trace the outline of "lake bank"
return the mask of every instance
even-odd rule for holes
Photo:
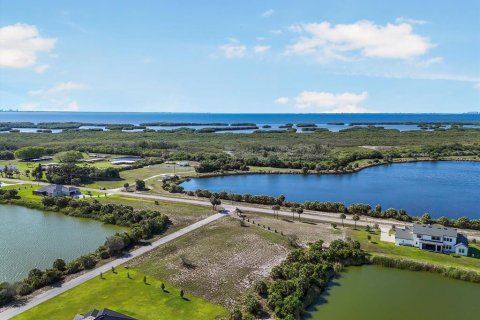
[[[55,259],[60,258],[69,261],[94,250],[105,241],[105,238],[125,229],[117,226],[104,224],[95,220],[71,217],[55,212],[48,212],[11,205],[0,205],[0,241],[2,245],[0,249],[0,282],[20,280],[27,276],[29,271],[34,268],[44,269],[51,266]]]
[[[480,187],[480,165],[476,162],[441,161],[439,162],[419,162],[397,163],[391,165],[373,166],[352,174],[320,175],[249,174],[245,175],[222,176],[194,179],[181,183],[186,191],[194,191],[198,189],[204,189],[214,192],[227,192],[232,193],[277,196],[281,194],[285,195],[287,201],[303,202],[308,201],[341,202],[347,205],[354,203],[366,203],[372,206],[379,204],[385,209],[392,207],[406,209],[409,214],[418,216],[426,212],[430,213],[434,218],[444,215],[450,218],[457,218],[461,216],[467,216],[471,218],[479,218],[480,214],[475,203],[476,192]],[[379,190],[389,190],[380,194]]]

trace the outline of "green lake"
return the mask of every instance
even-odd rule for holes
[[[53,212],[45,212],[18,206],[0,205],[0,283],[4,281],[14,281],[23,279],[33,267],[43,269],[51,266],[56,257],[69,261],[82,255],[93,251],[104,242],[106,237],[124,229],[117,226],[107,225],[91,219],[76,218]]]
[[[407,319],[440,320],[480,319],[480,284],[471,283],[447,278],[437,274],[401,270],[375,266],[365,266],[361,267],[351,267],[338,279],[334,280],[331,287],[308,310],[303,319],[314,320],[346,319],[367,320],[403,320]]]

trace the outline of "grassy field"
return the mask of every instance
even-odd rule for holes
[[[2,189],[14,189],[18,190],[18,194],[22,199],[33,202],[40,203],[41,203],[42,196],[35,195],[31,192],[43,186],[36,185],[38,184],[31,183],[11,184],[11,182],[4,182],[9,185],[6,185],[2,186]]]
[[[181,167],[176,165],[174,169],[174,166],[170,164],[160,164],[156,165],[152,165],[137,169],[121,171],[120,175],[122,179],[114,181],[97,181],[93,183],[86,186],[94,188],[99,188],[103,187],[108,189],[119,188],[123,187],[124,183],[129,183],[130,185],[134,185],[137,179],[144,180],[146,181],[147,186],[161,179],[160,175],[165,174],[173,174],[174,171],[177,175],[182,176],[192,176],[196,175],[194,168],[190,166],[186,167]]]
[[[180,289],[166,283],[166,292],[160,290],[161,280],[153,277],[138,270],[127,270],[120,266],[115,273],[109,272],[103,275],[103,280],[98,277],[74,288],[12,319],[18,320],[27,319],[41,319],[60,320],[71,319],[77,314],[83,314],[93,309],[108,308],[141,320],[180,319],[227,319],[228,312],[225,308],[212,304],[185,291],[185,299],[181,298],[179,293]],[[147,276],[147,283],[143,282],[143,276]],[[126,276],[128,271],[131,279]]]
[[[374,232],[368,233],[364,230],[355,230],[348,228],[347,231],[347,235],[360,242],[363,249],[370,253],[374,254],[404,258],[412,259],[447,266],[471,269],[478,271],[480,271],[480,259],[469,257],[455,257],[451,255],[430,252],[411,247],[403,246],[397,246],[392,243],[380,241],[380,237],[379,232]],[[371,240],[369,241],[366,236],[371,235]]]
[[[302,245],[306,245],[310,242],[313,242],[321,239],[327,244],[336,239],[340,239],[344,238],[344,229],[340,228],[334,229],[330,224],[324,223],[320,223],[317,221],[312,221],[302,218],[300,223],[297,215],[294,221],[290,218],[282,217],[276,219],[272,216],[273,215],[249,212],[245,212],[245,217],[250,220],[250,223],[255,220],[255,224],[260,224],[263,228],[263,225],[286,235],[296,235],[298,238],[298,243]]]
[[[230,307],[243,296],[256,280],[266,276],[272,267],[280,263],[286,256],[288,252],[288,241],[282,235],[254,226],[241,226],[239,220],[229,217],[225,217],[186,235],[166,245],[156,249],[130,262],[131,266],[144,272],[167,281],[209,301]]]

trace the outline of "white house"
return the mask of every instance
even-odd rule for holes
[[[189,161],[180,161],[176,163],[179,164],[177,165],[184,167],[186,167],[190,165]]]
[[[405,226],[404,228],[395,228],[395,244],[398,245],[412,246],[424,250],[436,252],[451,253],[467,256],[468,254],[468,242],[465,236],[458,233],[456,229],[435,224],[436,225],[414,223],[412,227]]]

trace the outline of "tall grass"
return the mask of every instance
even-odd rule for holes
[[[455,279],[477,283],[480,283],[480,273],[470,270],[463,269],[452,267],[446,267],[430,263],[414,261],[414,260],[395,258],[375,255],[370,257],[370,262],[373,264],[391,268],[395,268],[414,271],[424,271],[436,273],[443,275],[443,276]]]

